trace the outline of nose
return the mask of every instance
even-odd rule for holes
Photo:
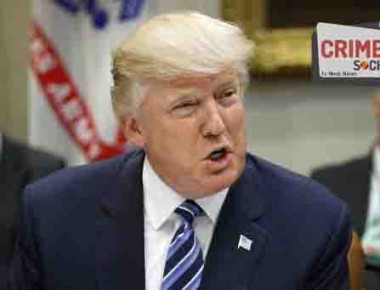
[[[222,113],[215,101],[213,101],[208,104],[207,104],[204,112],[202,128],[202,132],[203,136],[207,137],[218,136],[224,132],[226,128]]]

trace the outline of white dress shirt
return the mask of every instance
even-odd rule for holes
[[[144,202],[144,212],[145,272],[146,290],[156,290],[161,289],[161,286],[166,259],[166,255],[171,241],[181,222],[180,218],[173,212],[185,199],[164,183],[154,171],[147,158],[145,158],[143,168],[142,178],[143,182]],[[216,222],[220,211],[228,191],[227,188],[211,196],[196,200],[206,214],[196,218],[193,223],[193,227],[203,252],[203,257],[205,258],[210,244]]]

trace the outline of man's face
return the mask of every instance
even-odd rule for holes
[[[187,198],[199,198],[211,195],[222,189],[231,185],[240,176],[245,164],[245,114],[242,97],[243,92],[236,73],[231,71],[227,71],[215,76],[205,77],[184,77],[168,82],[155,82],[149,85],[145,98],[139,110],[136,120],[139,131],[140,145],[145,147],[149,161],[156,172],[166,183],[180,194]]]

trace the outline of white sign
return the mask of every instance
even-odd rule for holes
[[[319,67],[318,72],[320,78],[344,79],[347,78],[367,78],[371,79],[376,78],[380,78],[380,29],[341,25],[325,23],[318,23],[316,31],[317,37],[317,47],[318,63]],[[314,63],[314,69],[316,68]]]

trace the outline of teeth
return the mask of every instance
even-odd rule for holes
[[[210,154],[210,159],[214,161],[219,159],[223,157],[225,154],[225,149],[221,149],[216,151],[215,151]]]

